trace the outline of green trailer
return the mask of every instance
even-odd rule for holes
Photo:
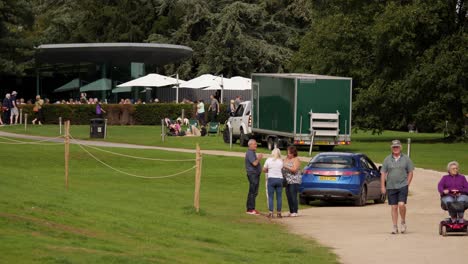
[[[252,74],[251,130],[247,138],[254,138],[268,145],[268,148],[281,147],[288,145],[306,145],[311,146],[311,142],[322,150],[331,150],[337,145],[350,144],[351,138],[352,78],[307,74]]]

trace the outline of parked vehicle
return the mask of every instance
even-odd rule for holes
[[[321,153],[315,156],[303,170],[302,184],[300,185],[299,192],[301,204],[307,204],[313,200],[348,200],[353,201],[356,206],[364,206],[368,200],[374,200],[375,203],[384,203],[386,199],[386,195],[381,192],[381,175],[380,170],[365,154],[353,153],[327,152],[329,153]]]
[[[233,141],[240,139],[240,144],[246,146],[248,139],[253,138],[265,145],[271,150],[275,147],[283,148],[290,145],[303,146],[310,146],[311,142],[322,150],[333,150],[334,146],[350,144],[351,140],[351,96],[352,82],[351,78],[305,74],[252,74],[252,101],[243,102],[232,116],[227,120],[224,133],[224,141],[229,144],[229,129],[232,129]]]

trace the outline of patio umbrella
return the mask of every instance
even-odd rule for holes
[[[130,87],[118,87],[114,89],[113,88],[112,93],[130,92],[131,92],[132,88]]]
[[[226,87],[225,85],[225,89],[234,90],[250,90],[251,88],[251,80],[252,79],[239,76],[235,76],[230,78],[230,81]]]
[[[68,91],[75,90],[80,88],[80,79],[78,78],[76,78],[63,85],[53,91],[54,93],[59,92],[63,92]]]
[[[251,88],[251,80],[252,79],[239,76],[234,76],[236,77],[228,78],[230,79],[225,78],[223,85],[224,90],[250,90]],[[219,88],[214,87],[206,87],[208,88],[204,88],[204,90],[215,90]]]
[[[228,80],[230,79],[219,76],[208,74],[204,74],[202,75],[197,77],[186,82],[179,87],[184,88],[200,89],[202,88],[216,90],[221,90],[221,102],[219,103],[222,103],[223,97],[223,93],[225,82],[226,84],[230,81]]]
[[[80,88],[80,92],[95,91],[101,91],[110,90],[112,89],[111,84],[111,80],[106,78],[101,78]]]
[[[130,81],[119,85],[116,87],[131,87],[135,86],[148,87],[162,87],[166,86],[173,85],[177,88],[176,96],[176,100],[178,103],[178,90],[179,86],[181,83],[185,83],[185,81],[181,80],[178,79],[178,74],[176,74],[176,78],[171,77],[153,73]]]

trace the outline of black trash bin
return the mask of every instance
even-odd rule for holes
[[[90,138],[104,138],[105,134],[105,120],[101,118],[93,118],[95,119],[90,119]]]

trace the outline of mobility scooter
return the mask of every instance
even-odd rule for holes
[[[446,236],[452,234],[464,234],[468,235],[468,221],[457,217],[455,222],[450,218],[445,219],[440,222],[439,227],[439,235]],[[460,201],[451,202],[447,203],[447,207],[442,201],[441,206],[443,210],[448,210],[451,215],[457,215],[457,213],[464,212],[468,207],[468,203]],[[451,192],[452,195],[457,195],[457,192]]]

